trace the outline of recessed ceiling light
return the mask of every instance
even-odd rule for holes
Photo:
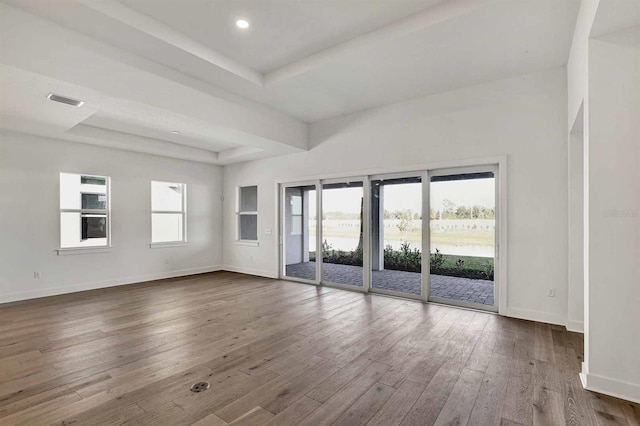
[[[176,130],[175,130],[170,133],[174,134],[180,134],[180,132]]]
[[[243,19],[240,19],[236,21],[236,25],[237,27],[242,29],[246,29],[249,27],[249,23],[248,21]]]

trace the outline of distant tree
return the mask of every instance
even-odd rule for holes
[[[457,219],[466,219],[471,218],[471,213],[470,209],[464,206],[458,206],[455,213]]]
[[[454,219],[456,215],[455,216],[456,208],[456,204],[452,202],[452,201],[448,199],[444,199],[442,203],[444,208],[443,214],[442,216],[447,219]]]
[[[323,219],[328,220],[356,220],[360,218],[360,213],[356,212],[349,212],[333,211],[323,212]]]
[[[413,216],[410,210],[405,210],[401,211],[395,211],[395,219],[398,219],[398,223],[396,225],[397,228],[402,235],[402,240],[405,241],[407,240],[407,233],[411,231],[411,220]]]

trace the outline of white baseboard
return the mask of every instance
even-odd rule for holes
[[[524,309],[511,307],[507,307],[506,312],[500,312],[500,314],[505,316],[528,320],[566,326],[566,319],[563,315],[554,313]]]
[[[566,328],[568,331],[580,333],[584,333],[584,322],[580,321],[576,321],[570,319],[567,321]]]
[[[278,274],[272,271],[255,269],[250,268],[238,267],[230,265],[225,265],[221,267],[221,270],[239,273],[276,279],[279,278]]]
[[[61,287],[53,287],[22,292],[12,293],[0,296],[0,303],[6,303],[44,297],[65,294],[111,287],[136,283],[191,275],[217,271],[224,269],[219,266],[213,266],[165,272],[124,278],[101,281]]]
[[[640,385],[613,379],[583,372],[580,375],[583,387],[587,390],[604,394],[618,398],[636,403],[640,403]]]

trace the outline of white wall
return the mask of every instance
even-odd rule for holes
[[[588,96],[588,41],[600,0],[582,0],[580,6],[567,64],[568,86],[568,129],[572,129],[574,123],[583,102]]]
[[[586,359],[584,369],[587,388],[640,402],[640,256],[640,48],[591,39],[589,43],[589,99],[590,105],[589,148],[589,241],[588,286],[585,330],[588,336],[585,348]]]
[[[585,192],[588,187],[588,162],[589,150],[583,148],[588,145],[589,132],[588,55],[589,36],[594,23],[600,0],[582,0],[575,28],[567,64],[567,142],[569,177],[569,244],[568,263],[569,273],[567,309],[568,313],[568,328],[573,331],[584,331],[584,294],[588,284],[588,275],[584,269],[589,257],[588,248],[584,245],[589,236],[584,224],[589,221],[588,212],[585,207],[588,202],[588,193]],[[582,155],[582,167],[578,166],[580,152]],[[583,203],[581,207],[575,203]]]
[[[211,270],[221,264],[221,201],[222,169],[218,166],[160,157],[2,131],[0,135],[0,262],[0,302],[17,300]],[[111,176],[112,238],[113,251],[106,253],[58,256],[55,250],[60,247],[59,172],[85,173]],[[150,180],[179,182],[188,184],[188,247],[149,249],[151,228],[151,205]],[[40,272],[41,279],[34,279],[34,272]]]
[[[567,106],[565,69],[559,69],[480,85],[409,101],[321,122],[311,125],[311,150],[304,153],[228,166],[224,170],[224,224],[233,224],[235,186],[259,185],[259,247],[251,247],[234,244],[234,226],[224,226],[224,264],[227,269],[272,276],[278,273],[276,179],[305,178],[319,175],[444,161],[508,155],[508,314],[565,325],[567,300]],[[546,297],[548,288],[556,288],[556,298]]]
[[[584,144],[583,111],[581,107],[569,137],[568,150],[568,183],[569,187],[568,195],[569,199],[568,206],[568,287],[567,328],[572,331],[584,332],[584,178]]]

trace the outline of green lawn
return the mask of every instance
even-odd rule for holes
[[[494,265],[494,259],[492,258],[464,256],[449,255],[443,254],[444,263],[442,267],[449,269],[454,269],[456,265],[457,259],[462,259],[464,262],[464,267],[469,270],[484,271],[487,264]]]

